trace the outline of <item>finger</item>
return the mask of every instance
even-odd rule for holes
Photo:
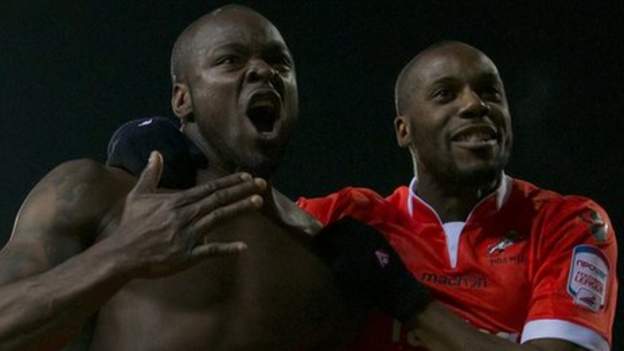
[[[193,248],[190,256],[194,259],[198,259],[211,257],[228,256],[239,254],[247,249],[247,245],[243,242],[239,242],[223,243],[211,243],[199,245]]]
[[[192,204],[189,204],[185,209],[185,217],[190,221],[196,220],[219,208],[229,205],[259,194],[261,191],[264,181],[260,179],[254,179],[254,181],[241,183],[227,188],[221,189],[207,196]],[[259,203],[257,199],[255,205],[259,205],[258,208],[263,204],[264,200],[258,196],[260,198]]]
[[[201,240],[201,236],[205,235],[212,227],[223,221],[241,214],[250,210],[257,209],[261,207],[263,203],[262,197],[258,195],[254,195],[233,203],[217,208],[203,216],[199,218],[192,224],[190,232],[192,233],[196,233],[197,237],[194,240]]]
[[[146,166],[141,173],[138,180],[133,189],[132,192],[136,194],[152,193],[156,191],[159,182],[162,174],[163,166],[163,159],[161,154],[157,151],[152,151],[149,158],[148,162]]]
[[[180,201],[180,205],[184,205],[195,202],[211,194],[220,189],[226,188],[238,184],[251,181],[252,179],[251,175],[247,173],[239,173],[227,176],[199,185],[179,193]]]

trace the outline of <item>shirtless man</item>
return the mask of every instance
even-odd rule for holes
[[[57,350],[63,347],[99,309],[90,350],[330,350],[343,341],[351,324],[346,318],[345,303],[333,286],[329,270],[309,250],[300,233],[278,224],[256,210],[262,206],[266,181],[249,175],[269,177],[279,161],[298,112],[297,90],[293,60],[278,30],[266,19],[248,8],[229,6],[206,15],[189,26],[178,38],[172,54],[172,109],[182,122],[184,134],[205,154],[209,168],[197,171],[197,186],[178,192],[164,192],[157,189],[164,158],[155,151],[138,180],[118,169],[105,167],[89,160],[70,161],[57,167],[35,187],[20,209],[11,239],[0,256],[0,350]]]

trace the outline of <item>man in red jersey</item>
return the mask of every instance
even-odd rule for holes
[[[503,171],[510,153],[512,137],[510,117],[502,80],[494,63],[479,50],[460,42],[443,42],[427,48],[408,63],[397,78],[395,94],[397,116],[394,122],[398,145],[410,151],[415,175],[409,187],[402,186],[386,199],[367,189],[348,188],[320,199],[300,199],[298,204],[326,225],[348,216],[369,224],[384,234],[415,278],[428,287],[435,300],[420,312],[413,313],[403,325],[384,315],[372,317],[353,349],[359,350],[609,350],[617,292],[616,271],[617,246],[613,229],[604,210],[590,199],[577,196],[563,196],[506,175]]]

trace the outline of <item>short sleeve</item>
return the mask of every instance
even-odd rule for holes
[[[579,197],[566,197],[555,203],[544,206],[536,230],[539,234],[533,265],[529,272],[533,289],[527,319],[522,335],[522,342],[540,338],[555,338],[568,340],[592,350],[608,350],[611,339],[617,293],[616,265],[617,257],[617,245],[614,231],[606,212],[599,206],[590,200]]]

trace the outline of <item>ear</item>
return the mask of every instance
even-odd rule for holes
[[[191,122],[193,109],[192,100],[189,88],[186,84],[178,83],[173,84],[172,92],[171,105],[174,113],[181,121],[182,123]]]
[[[411,141],[411,135],[409,125],[409,120],[405,117],[401,115],[395,117],[394,122],[395,133],[398,145],[403,148],[408,146]]]

